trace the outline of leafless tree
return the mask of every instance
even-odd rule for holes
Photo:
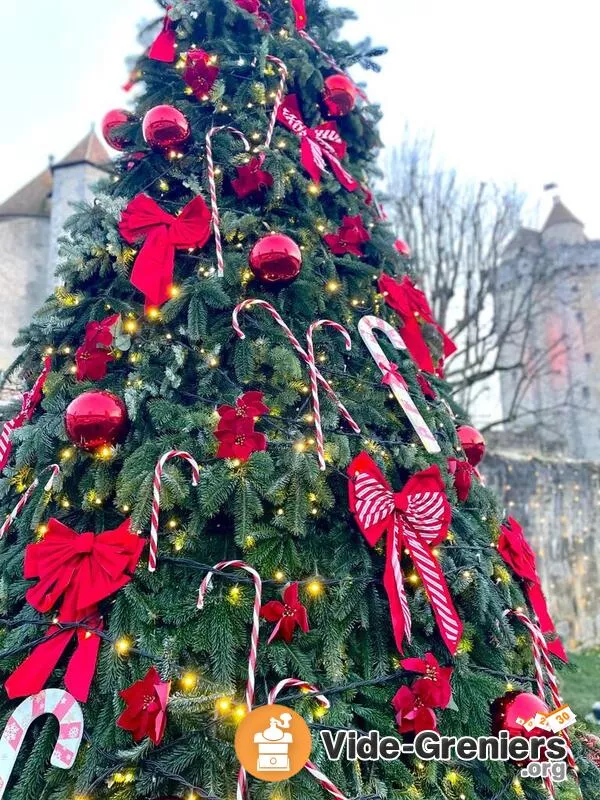
[[[530,403],[532,389],[539,378],[552,370],[553,355],[569,347],[566,340],[559,338],[540,350],[536,325],[547,309],[558,267],[551,267],[540,245],[540,237],[532,231],[531,242],[521,224],[525,197],[514,187],[460,180],[455,171],[434,164],[431,141],[412,137],[407,132],[403,145],[392,151],[387,170],[388,203],[399,237],[408,242],[413,253],[413,264],[421,286],[426,292],[438,321],[457,343],[459,352],[448,362],[446,375],[463,407],[472,412],[488,389],[490,379],[503,378],[503,413],[486,421],[485,429],[536,415],[531,424],[539,423],[540,407],[533,409]],[[509,397],[506,390],[508,372],[511,376]],[[510,258],[511,270],[505,269]]]

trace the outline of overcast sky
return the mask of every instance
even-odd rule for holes
[[[513,0],[335,0],[336,4],[350,6],[361,14],[361,23],[349,26],[348,37],[357,39],[369,33],[375,43],[386,45],[390,52],[382,61],[383,73],[369,76],[369,95],[384,107],[383,139],[388,147],[399,141],[406,123],[414,130],[429,134],[434,131],[438,156],[467,175],[480,179],[518,183],[537,204],[543,183],[558,182],[563,199],[586,224],[589,235],[600,237],[600,206],[597,197],[600,174],[600,115],[598,111],[598,30],[600,11],[593,0]],[[124,57],[138,49],[135,36],[137,21],[158,16],[154,0],[28,0],[26,18],[19,2],[2,4],[3,44],[0,53],[2,84],[2,110],[0,114],[0,200],[5,198],[46,165],[49,153],[61,158],[108,109],[127,103],[120,88],[126,74]],[[546,198],[539,210],[543,217],[550,199]]]

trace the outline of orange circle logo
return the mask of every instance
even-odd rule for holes
[[[282,705],[267,705],[256,709],[246,716],[237,729],[235,740],[235,751],[242,766],[254,777],[267,782],[278,782],[291,778],[302,770],[309,759],[312,747],[311,731],[304,719],[294,711]]]

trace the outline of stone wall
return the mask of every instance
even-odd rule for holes
[[[538,558],[538,566],[553,617],[567,647],[571,650],[600,644],[600,463],[528,457],[511,450],[496,450],[485,457],[482,470],[487,482],[504,500],[507,515],[512,515],[521,523]]]
[[[5,217],[0,220],[0,295],[2,299],[0,306],[0,370],[7,368],[19,352],[12,343],[20,328],[26,326],[30,320],[33,312],[41,305],[47,294],[47,273],[49,220],[44,217]]]

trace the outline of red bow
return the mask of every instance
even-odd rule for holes
[[[328,161],[336,177],[342,186],[350,191],[355,191],[359,186],[358,182],[342,167],[341,160],[346,155],[346,145],[340,134],[334,122],[326,122],[313,128],[307,127],[302,118],[296,95],[288,95],[284,100],[278,111],[277,119],[301,139],[301,163],[316,184],[320,183],[321,175],[326,172],[326,161]]]
[[[5,467],[12,451],[12,443],[10,438],[13,430],[21,428],[33,415],[42,398],[43,388],[48,374],[51,368],[51,357],[45,357],[43,368],[30,391],[23,392],[21,409],[17,415],[11,419],[5,422],[0,433],[0,471]]]
[[[151,59],[163,62],[172,63],[176,57],[176,39],[173,21],[169,18],[169,12],[172,6],[169,6],[164,17],[161,30],[150,47],[147,55]]]
[[[376,464],[365,451],[353,460],[348,470],[350,508],[361,531],[371,546],[375,546],[383,534],[387,530],[386,564],[384,576],[384,585],[388,596],[396,646],[402,653],[404,638],[411,640],[411,616],[403,584],[401,557],[403,548],[407,549],[426,590],[442,637],[451,653],[455,654],[462,632],[462,624],[455,609],[441,568],[429,549],[446,538],[451,518],[451,508],[444,491],[444,486],[438,466],[433,466],[412,476],[400,493],[394,493]]]
[[[294,13],[296,28],[300,31],[305,29],[307,25],[307,17],[306,13],[305,0],[290,0],[290,4]]]
[[[144,293],[147,306],[159,306],[170,297],[169,291],[172,284],[176,249],[184,249],[204,246],[210,235],[210,225],[211,215],[202,196],[197,196],[184,207],[180,215],[175,217],[162,210],[154,200],[145,194],[138,194],[122,213],[119,230],[124,239],[131,244],[144,240],[141,250],[136,259],[130,278],[131,284]]]
[[[404,323],[401,333],[407,347],[416,364],[420,369],[433,374],[440,371],[442,365],[435,366],[431,354],[423,336],[419,320],[434,326],[443,339],[443,347],[444,357],[448,357],[457,350],[456,346],[452,340],[435,320],[430,306],[424,293],[415,286],[406,274],[399,282],[386,275],[382,275],[379,280],[378,285],[380,292],[385,295],[385,303],[396,311]]]
[[[524,581],[526,594],[532,609],[538,619],[540,628],[544,634],[549,634],[555,637],[548,645],[548,649],[566,663],[568,658],[556,631],[554,623],[549,613],[546,600],[537,570],[535,554],[526,539],[521,526],[514,518],[510,517],[501,527],[501,535],[498,542],[497,549],[503,559],[520,578]]]
[[[130,582],[145,543],[143,539],[130,532],[130,520],[125,521],[119,528],[96,535],[90,532],[79,534],[55,519],[49,519],[47,535],[41,542],[26,546],[23,576],[27,579],[39,578],[38,583],[27,591],[26,598],[31,606],[41,612],[48,612],[62,599],[56,624],[49,628],[45,641],[38,645],[6,681],[5,688],[10,698],[26,696],[40,692],[73,637],[77,636],[77,647],[68,664],[65,676],[65,687],[78,701],[86,701],[94,673],[101,638],[90,631],[79,628],[61,629],[61,623],[85,622],[87,626],[97,630],[102,630],[102,621],[96,605]]]

